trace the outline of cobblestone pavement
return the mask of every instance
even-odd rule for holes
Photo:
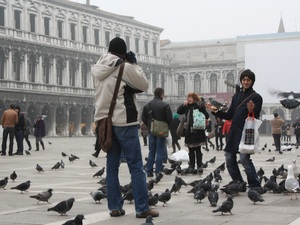
[[[74,218],[78,214],[85,214],[84,224],[104,224],[108,225],[121,224],[139,225],[145,221],[144,219],[136,219],[133,204],[125,203],[126,216],[111,219],[108,213],[106,199],[101,200],[101,204],[95,204],[89,193],[101,186],[97,183],[101,178],[93,178],[93,174],[105,165],[105,155],[102,151],[97,159],[92,156],[95,137],[76,137],[66,138],[45,137],[46,151],[31,151],[31,155],[15,156],[0,156],[0,180],[9,175],[15,170],[18,176],[15,182],[9,181],[5,189],[0,189],[0,225],[57,225],[62,224],[67,220]],[[154,224],[175,225],[187,224],[192,225],[197,224],[216,225],[227,224],[234,225],[241,224],[245,225],[278,224],[282,225],[289,224],[295,225],[300,223],[298,219],[300,212],[300,199],[292,200],[288,195],[268,193],[262,195],[265,201],[254,205],[248,198],[246,193],[240,193],[234,200],[233,215],[217,213],[212,213],[213,209],[210,205],[207,198],[203,199],[201,203],[197,203],[192,194],[187,193],[192,186],[183,186],[179,193],[173,194],[171,199],[164,208],[160,202],[155,208],[161,215],[153,220]],[[267,177],[272,176],[272,170],[284,164],[285,167],[300,156],[300,150],[294,148],[290,151],[286,151],[281,155],[274,151],[273,140],[270,136],[260,138],[261,144],[268,143],[267,149],[261,153],[251,156],[257,169],[263,168]],[[216,156],[216,164],[210,164],[202,176],[196,175],[190,175],[180,176],[188,183],[195,180],[202,179],[211,172],[224,161],[224,152],[210,149],[209,153],[203,150],[204,161]],[[63,200],[75,197],[73,208],[69,211],[67,216],[61,216],[54,212],[47,212],[48,208]],[[176,175],[175,171],[172,175],[164,175],[163,179],[153,188],[152,193],[161,193],[167,188],[172,187]],[[43,202],[37,204],[36,200],[28,197],[51,188],[54,189],[50,204]],[[130,177],[126,163],[122,163],[120,167],[120,181],[122,185],[129,183]],[[32,181],[28,191],[22,194],[18,191],[10,188],[28,180]],[[80,159],[70,163],[67,157],[63,157],[61,152],[77,155]],[[51,170],[55,163],[61,160],[65,161],[65,169]],[[227,170],[222,173],[223,180],[220,186],[227,184],[230,180]],[[38,173],[35,168],[37,163],[43,167],[45,171]],[[99,166],[92,169],[89,163],[90,158]],[[227,198],[224,194],[220,194],[218,205]],[[142,146],[143,156],[147,155],[148,151],[147,146]],[[269,163],[265,161],[275,155],[275,163]],[[187,167],[187,163],[183,163],[183,167]],[[168,149],[170,155],[172,150]]]

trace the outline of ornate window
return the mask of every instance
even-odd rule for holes
[[[83,42],[86,43],[87,43],[88,26],[87,28],[87,26],[83,26],[82,28]]]
[[[234,85],[234,77],[233,72],[232,74],[231,72],[227,74],[227,83],[230,84]],[[235,88],[229,85],[227,85],[227,92],[230,93],[234,93],[235,90],[233,89]]]
[[[76,40],[76,24],[72,23],[70,25],[70,32],[71,40],[74,41]]]
[[[19,29],[20,31],[21,27],[21,11],[17,10],[15,10],[14,13],[15,25],[15,29]]]
[[[105,31],[105,41],[106,47],[109,47],[110,37],[110,32],[109,31]]]
[[[194,77],[194,92],[198,94],[202,93],[201,92],[201,78],[199,74],[196,74]]]
[[[57,22],[58,36],[59,38],[63,38],[63,21],[62,20],[58,20]]]
[[[50,35],[50,18],[46,17],[44,17],[44,34],[46,35]]]
[[[161,73],[161,86],[164,90],[165,86],[165,74],[163,73]]]
[[[5,8],[4,7],[0,7],[0,26],[5,26]]]
[[[20,81],[21,79],[21,58],[19,52],[15,52],[14,54],[13,61],[13,77],[14,77],[16,81]]]
[[[30,28],[30,32],[36,32],[36,15],[31,13],[30,15],[29,13]]]
[[[144,40],[144,54],[147,55],[148,55],[148,45],[149,41],[148,40]]]
[[[29,82],[35,82],[36,80],[36,60],[34,54],[31,54],[29,58],[28,64],[28,68]]]
[[[98,46],[99,46],[100,42],[100,35],[99,37],[100,32],[99,29],[94,29],[94,44]]]
[[[76,85],[76,66],[74,61],[73,60],[70,62],[69,69],[69,85],[75,87]]]
[[[130,50],[130,36],[126,35],[125,37],[126,47],[127,45],[127,50]]]
[[[212,75],[211,73],[210,80],[210,93],[217,93],[217,75],[213,73]]]
[[[57,80],[56,80],[58,85],[63,85],[63,78],[64,64],[63,59],[59,58],[56,65],[56,70]]]
[[[89,70],[88,67],[89,69],[87,62],[84,62],[82,65],[82,87],[86,88],[88,85],[88,74]]]
[[[139,38],[135,38],[135,52],[138,53],[139,53]]]
[[[178,78],[178,95],[180,96],[184,96],[185,94],[185,82],[183,74],[182,76],[181,74]]]
[[[155,41],[153,44],[153,56],[157,56],[157,44]]]

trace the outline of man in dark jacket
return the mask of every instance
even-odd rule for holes
[[[23,148],[24,132],[26,128],[25,119],[25,118],[24,114],[20,112],[20,108],[19,106],[15,106],[15,110],[18,114],[18,122],[15,126],[15,134],[17,145],[17,149],[16,153],[13,154],[18,155],[23,155],[24,146]]]
[[[167,122],[169,129],[172,123],[172,112],[169,105],[163,101],[164,93],[164,89],[160,88],[156,88],[154,92],[154,99],[144,106],[142,114],[142,121],[146,124],[148,128],[150,128],[151,120],[152,118],[156,120]],[[154,136],[150,131],[149,138],[149,151],[147,163],[146,167],[147,177],[153,177],[153,166],[155,160],[155,174],[163,170],[163,163],[164,155],[166,147],[166,137],[162,137]]]
[[[238,166],[237,161],[237,157],[236,155],[238,152],[245,120],[249,114],[254,113],[254,117],[257,118],[259,117],[262,106],[263,100],[261,96],[253,90],[253,85],[255,81],[255,74],[251,70],[247,69],[242,72],[240,76],[240,81],[242,85],[240,92],[234,94],[229,110],[226,112],[218,111],[218,109],[210,104],[207,104],[207,108],[210,109],[215,116],[228,120],[232,119],[232,124],[228,136],[228,141],[225,147],[225,151],[226,163],[228,171],[233,181],[244,182],[244,186],[245,188],[245,183],[243,179]],[[249,187],[261,187],[260,183],[256,174],[256,171],[249,154],[240,154],[240,160],[245,170],[247,177]]]

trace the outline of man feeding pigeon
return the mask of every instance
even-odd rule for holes
[[[244,181],[237,163],[237,154],[239,150],[239,146],[245,121],[249,114],[254,114],[254,118],[258,118],[262,107],[263,100],[261,96],[253,90],[253,86],[255,81],[255,74],[251,70],[247,69],[242,72],[240,76],[240,81],[242,85],[242,89],[238,92],[233,95],[231,104],[227,112],[220,111],[209,103],[207,104],[207,108],[211,110],[212,114],[223,119],[230,120],[232,119],[232,124],[228,134],[228,141],[225,147],[224,152],[225,150],[226,165],[229,173],[233,181],[238,181],[243,183],[244,191],[246,191],[246,184]],[[260,183],[256,174],[256,171],[249,154],[240,154],[240,161],[245,169],[246,174],[249,187],[261,187]]]

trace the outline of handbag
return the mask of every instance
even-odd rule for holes
[[[114,91],[113,97],[110,106],[108,116],[98,121],[97,128],[98,126],[98,139],[100,146],[103,151],[107,153],[109,150],[112,144],[112,117],[114,109],[116,104],[116,100],[119,89],[122,76],[124,68],[125,63],[121,63],[116,84]]]
[[[183,117],[180,121],[180,122],[177,128],[176,132],[179,137],[183,137],[185,136],[186,126],[185,117]]]
[[[262,121],[255,118],[254,119],[254,114],[253,112],[251,117],[249,113],[245,121],[244,127],[243,129],[241,141],[239,145],[239,152],[243,154],[253,154],[258,153],[260,152],[259,141],[259,134],[258,130],[260,126],[262,123]]]
[[[152,135],[160,137],[167,137],[169,133],[169,128],[167,123],[163,121],[156,120],[152,118],[150,125],[150,131]]]
[[[205,130],[206,126],[206,119],[204,114],[197,109],[194,109],[193,112],[193,125],[192,129],[197,130]]]

